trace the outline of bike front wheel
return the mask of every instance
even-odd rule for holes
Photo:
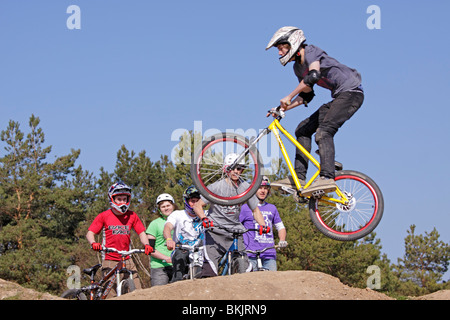
[[[81,291],[77,289],[69,289],[62,293],[60,297],[62,298],[74,300],[87,300],[87,298],[85,294]]]
[[[221,133],[212,136],[204,140],[201,146],[197,147],[193,154],[190,171],[193,182],[202,195],[208,200],[213,203],[221,205],[234,205],[244,203],[254,195],[260,186],[262,179],[262,171],[263,167],[260,155],[256,147],[251,145],[250,140],[240,135],[232,133]],[[233,153],[237,155],[242,155],[241,160],[237,165],[245,169],[239,174],[239,182],[233,182],[225,164],[225,157]],[[226,183],[220,183],[220,181],[225,179]],[[217,187],[219,182],[220,188]]]
[[[350,241],[359,239],[367,235],[373,231],[379,223],[382,217],[384,209],[384,203],[383,196],[380,189],[376,183],[366,175],[357,171],[343,170],[336,173],[335,180],[340,191],[345,195],[348,200],[348,204],[333,203],[318,199],[310,198],[309,207],[310,216],[315,226],[325,235],[333,239],[343,241]],[[339,195],[335,192],[328,195],[332,198],[339,199]]]
[[[231,259],[230,270],[230,274],[246,273],[244,272],[246,272],[248,267],[249,267],[249,262],[245,255],[235,254]]]
[[[132,278],[128,278],[121,281],[121,295],[125,294],[130,293],[136,290],[136,287],[134,282]]]

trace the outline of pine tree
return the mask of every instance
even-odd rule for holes
[[[52,163],[46,161],[51,151],[51,147],[44,147],[45,136],[39,125],[40,119],[32,114],[29,121],[30,132],[26,136],[21,130],[18,122],[10,121],[7,129],[1,132],[0,138],[6,145],[5,149],[6,153],[0,160],[0,214],[2,224],[0,230],[0,277],[43,290],[57,290],[64,279],[65,268],[74,262],[70,247],[77,240],[75,232],[80,222],[84,220],[86,209],[92,200],[92,192],[94,185],[92,175],[83,171],[81,167],[75,168],[74,164],[80,153],[80,150],[74,150],[68,155],[59,157]]]
[[[411,225],[405,240],[405,253],[403,257],[398,259],[398,263],[395,267],[398,278],[404,283],[401,289],[403,293],[412,295],[429,293],[449,286],[440,282],[442,278],[446,271],[447,273],[450,260],[450,245],[440,240],[440,236],[435,227],[431,232],[425,232],[425,235],[415,235],[416,225]]]

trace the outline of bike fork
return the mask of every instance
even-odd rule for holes
[[[117,270],[116,273],[116,290],[117,296],[120,296],[121,294],[121,285],[122,281],[120,281],[120,277],[119,270]]]
[[[265,128],[265,129],[261,131],[259,135],[255,138],[250,139],[250,142],[248,147],[244,152],[240,154],[236,160],[235,159],[234,164],[238,164],[239,163],[248,155],[250,149],[251,150],[254,146],[256,149],[256,145],[261,138],[266,135],[270,132],[270,129],[269,128]],[[232,164],[231,168],[233,169],[234,167]]]
[[[262,261],[260,257],[260,254],[258,254],[257,259],[257,270],[259,271],[263,269]]]
[[[124,274],[122,281],[120,278],[120,271],[119,268],[116,272],[116,276],[117,286],[116,291],[117,289],[117,296],[121,296],[122,292],[121,293],[123,285],[127,280],[127,278]],[[133,279],[132,274],[128,269],[126,269],[126,260],[123,260],[123,269],[124,269],[128,271],[128,276],[131,280]]]

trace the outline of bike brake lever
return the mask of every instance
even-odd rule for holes
[[[275,108],[275,110],[272,109],[268,110],[268,115],[267,113],[266,117],[269,117],[270,114],[274,114],[278,116],[278,117],[276,118],[281,119],[285,117],[285,112],[281,110],[281,106],[279,106]]]

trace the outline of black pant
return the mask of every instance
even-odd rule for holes
[[[320,176],[334,179],[335,175],[334,156],[335,158],[334,136],[342,125],[359,109],[363,102],[364,98],[364,93],[352,91],[341,93],[332,101],[323,105],[308,118],[301,122],[296,129],[295,134],[299,143],[309,152],[311,152],[311,137],[316,132],[315,140],[319,147],[321,172],[320,170]],[[297,149],[295,160],[295,170],[299,178],[305,180],[308,166],[308,158]]]
[[[189,260],[189,252],[188,250],[180,249],[175,249],[175,250],[172,255],[173,275],[171,282],[171,283],[174,282],[178,281],[183,280],[184,274],[185,276],[188,272]]]

